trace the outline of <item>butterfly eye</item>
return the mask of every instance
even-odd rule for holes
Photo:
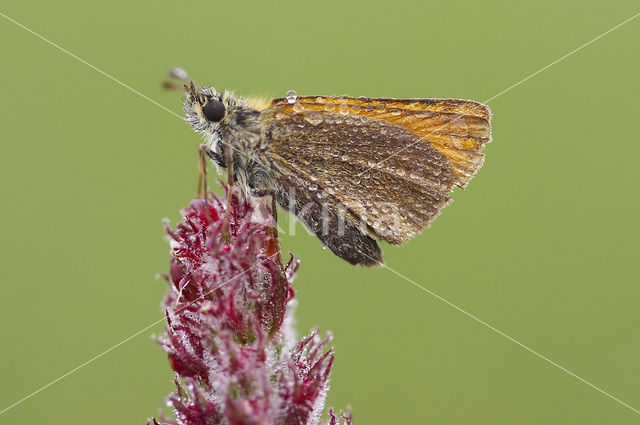
[[[216,122],[221,121],[225,114],[225,106],[220,100],[216,99],[212,99],[206,103],[202,110],[205,117],[210,121]]]

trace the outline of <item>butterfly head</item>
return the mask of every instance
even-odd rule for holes
[[[197,87],[192,82],[185,86],[184,108],[187,123],[191,125],[195,131],[201,134],[205,140],[205,143],[220,155],[222,156],[223,152],[222,146],[229,137],[229,132],[232,118],[237,107],[236,99],[232,92],[226,91],[222,93],[218,93],[214,87],[209,87],[205,86]]]
[[[186,85],[185,91],[184,108],[187,122],[197,131],[202,132],[207,131],[212,133],[218,131],[228,124],[228,119],[235,108],[235,98],[231,92],[218,93],[214,87],[208,87],[204,86],[197,88],[193,83]]]

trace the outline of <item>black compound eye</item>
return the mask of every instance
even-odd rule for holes
[[[223,103],[217,99],[213,99],[208,101],[205,105],[202,110],[205,117],[209,120],[215,122],[221,121],[225,114],[225,107]]]

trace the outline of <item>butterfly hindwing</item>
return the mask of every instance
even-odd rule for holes
[[[372,266],[382,263],[382,252],[374,239],[356,226],[354,218],[339,201],[333,197],[326,199],[317,196],[317,191],[311,191],[303,181],[304,177],[296,172],[289,172],[283,168],[278,175],[278,186],[276,190],[276,199],[281,206],[291,212],[312,232],[319,238],[323,245],[327,247],[338,256],[353,264]]]

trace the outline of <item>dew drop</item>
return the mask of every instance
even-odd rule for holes
[[[347,161],[349,160],[349,156],[345,154],[346,155],[342,155],[341,159],[343,160],[341,161]]]
[[[319,113],[314,112],[312,113],[308,113],[306,116],[306,120],[314,126],[320,124],[323,120],[322,115]]]
[[[401,110],[397,108],[392,108],[388,110],[392,115],[397,116],[401,114]]]
[[[336,158],[340,155],[339,152],[335,151],[331,153],[331,156],[335,158]]]
[[[368,172],[364,172],[362,175],[363,178],[365,179],[369,179],[370,177],[370,173]]]
[[[325,100],[321,97],[319,96],[317,97],[316,98],[316,102],[321,103]]]
[[[319,187],[315,184],[311,184],[308,188],[309,191],[313,191],[312,192],[317,190],[318,188]]]
[[[335,121],[335,124],[342,124],[344,121],[345,120],[341,117],[336,117],[334,121]]]
[[[401,177],[405,176],[405,172],[404,169],[398,169],[397,168],[396,173],[399,177]]]
[[[286,94],[285,98],[289,104],[293,104],[296,102],[297,98],[297,93],[293,90],[289,90]]]
[[[299,102],[295,102],[293,105],[293,108],[294,112],[300,112],[304,110],[304,109],[303,105]],[[290,101],[289,103],[291,103]]]
[[[342,104],[339,106],[339,110],[340,114],[345,115],[347,115],[349,112],[349,106],[346,104]]]
[[[367,163],[368,167],[371,168],[375,167],[377,163],[376,161],[370,160]]]
[[[315,182],[316,181],[319,179],[315,176],[310,176],[310,180]]]
[[[169,75],[174,78],[176,78],[181,80],[185,80],[189,77],[188,76],[187,72],[183,69],[179,67],[175,67],[170,69],[169,70]]]
[[[370,207],[373,206],[373,202],[370,200],[366,200],[365,202],[366,206]]]
[[[375,105],[375,111],[379,113],[385,112],[386,108],[384,104],[380,103],[379,103]]]
[[[326,250],[327,248],[327,246],[323,244],[322,247],[323,250]]]

